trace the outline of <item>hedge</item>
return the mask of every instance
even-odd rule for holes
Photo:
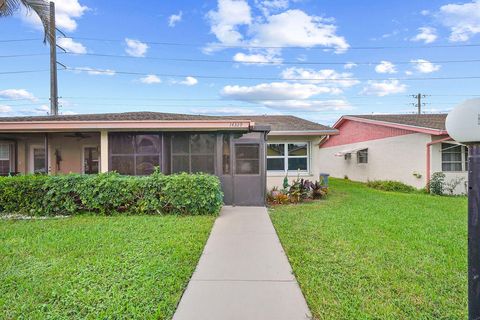
[[[398,181],[386,180],[375,180],[373,181],[369,181],[367,182],[367,186],[374,189],[385,191],[390,191],[397,192],[410,193],[415,192],[418,190],[413,187],[404,183]]]
[[[106,215],[118,213],[135,214],[186,214],[195,215],[218,214],[223,203],[223,195],[218,177],[204,174],[185,174],[165,175],[158,173],[143,177],[123,176],[116,173],[102,173],[95,175],[84,175],[74,174],[49,176],[45,175],[28,175],[8,177],[0,177],[0,212],[15,214],[38,215],[72,215],[86,211]]]

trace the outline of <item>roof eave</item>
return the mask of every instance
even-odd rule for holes
[[[409,125],[390,122],[378,120],[368,119],[352,116],[343,116],[335,123],[336,124],[332,127],[337,128],[346,121],[344,120],[349,120],[366,123],[371,123],[389,127],[408,130],[416,132],[434,135],[447,135],[448,133],[446,130],[436,129],[424,127]]]
[[[338,135],[339,131],[335,129],[331,129],[333,130],[274,130],[270,131],[269,135],[272,136],[317,136],[334,135]]]

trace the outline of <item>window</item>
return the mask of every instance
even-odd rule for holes
[[[88,174],[94,174],[98,173],[99,169],[98,152],[98,147],[92,147],[88,146],[90,147],[84,147],[83,158],[83,173]]]
[[[357,151],[357,163],[367,164],[368,162],[368,149],[364,149]]]
[[[216,139],[216,135],[212,134],[176,134],[171,137],[172,155],[172,173],[184,172],[188,172],[192,173],[199,172],[214,174],[215,172],[215,161]]]
[[[259,144],[236,144],[235,147],[235,174],[242,175],[250,174],[254,175],[258,175],[260,170],[259,165],[259,161],[260,157],[259,152]]]
[[[155,167],[160,167],[162,138],[160,134],[144,134],[122,133],[112,133],[109,137],[109,143],[111,147],[110,158],[111,169],[121,174],[130,175],[148,175],[154,172]],[[97,173],[98,171],[98,152],[97,154]]]
[[[308,142],[291,142],[289,143],[269,143],[267,146],[267,170],[270,171],[286,172],[291,171],[297,171],[308,172],[309,146]]]
[[[10,144],[6,143],[2,143],[1,145],[0,143],[0,175],[4,176],[9,174],[11,170],[10,169]]]
[[[466,146],[448,143],[442,143],[441,148],[442,146],[442,171],[448,172],[452,172],[467,171],[468,169],[468,149]]]

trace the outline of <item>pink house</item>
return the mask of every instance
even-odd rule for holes
[[[446,114],[398,114],[396,115],[368,115],[342,116],[333,127],[340,131],[338,135],[328,137],[322,141],[319,155],[321,159],[320,170],[329,173],[335,177],[347,177],[353,180],[361,181],[376,180],[393,180],[400,181],[418,188],[425,187],[433,172],[444,172],[447,182],[456,180],[461,181],[455,191],[457,193],[465,193],[467,177],[467,148],[451,139],[446,132],[445,125]]]

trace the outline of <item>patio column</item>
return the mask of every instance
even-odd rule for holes
[[[104,173],[109,171],[109,165],[108,148],[109,150],[108,143],[108,131],[105,131],[105,130],[100,132],[100,172]]]

